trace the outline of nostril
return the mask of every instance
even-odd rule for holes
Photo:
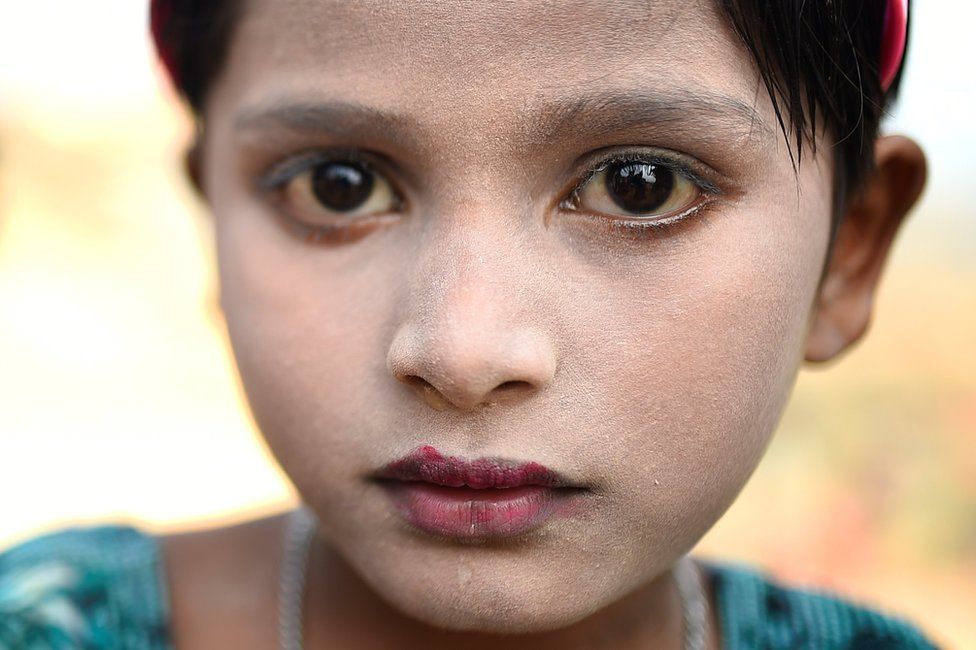
[[[408,375],[397,378],[412,389],[429,405],[436,410],[441,411],[445,410],[450,407],[450,402],[433,384],[421,377],[416,375]]]
[[[421,377],[414,375],[407,375],[400,380],[414,388],[424,391],[434,390],[434,386],[429,382]]]
[[[531,389],[534,387],[529,382],[517,380],[506,381],[498,385],[495,389],[495,391],[504,393]]]
[[[519,380],[511,380],[500,383],[496,386],[484,396],[483,401],[484,405],[511,403],[521,400],[536,392],[539,387],[531,381]]]

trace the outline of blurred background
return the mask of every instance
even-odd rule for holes
[[[255,432],[236,381],[219,316],[209,220],[181,178],[180,157],[191,127],[151,56],[145,3],[132,0],[0,0],[0,547],[66,525],[124,520],[156,532],[234,521],[288,508],[295,497]],[[903,95],[886,128],[917,137],[930,156],[931,179],[924,201],[896,243],[868,337],[837,364],[804,370],[769,454],[736,504],[700,545],[702,555],[754,562],[789,580],[822,585],[914,619],[947,648],[976,648],[976,269],[976,128],[976,72],[970,27],[976,23],[976,4],[917,0]]]

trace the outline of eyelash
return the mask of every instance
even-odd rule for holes
[[[569,194],[558,203],[560,208],[579,213],[580,209],[569,207],[573,201],[578,199],[578,193],[598,174],[614,163],[621,162],[636,162],[661,166],[676,174],[682,175],[700,188],[703,193],[702,198],[679,214],[661,219],[629,219],[625,217],[590,214],[601,221],[608,231],[633,238],[647,238],[666,235],[685,225],[692,217],[696,217],[706,224],[705,216],[714,201],[723,194],[722,190],[696,169],[700,164],[682,160],[677,156],[663,155],[642,150],[625,150],[616,151],[608,155],[604,154],[589,165],[582,179],[575,184]]]
[[[658,165],[683,176],[698,186],[703,192],[702,198],[679,214],[661,219],[632,219],[594,214],[590,215],[599,220],[608,232],[633,238],[646,238],[670,234],[695,216],[707,224],[705,216],[714,201],[723,194],[722,190],[696,169],[701,164],[683,160],[678,156],[667,156],[646,151],[617,150],[610,154],[594,154],[593,159],[586,167],[582,179],[574,183],[571,190],[558,203],[559,208],[578,213],[582,211],[569,206],[582,188],[599,173],[616,162],[637,162]],[[277,193],[297,176],[320,164],[336,161],[355,161],[371,173],[384,175],[395,193],[398,202],[397,209],[402,210],[406,203],[402,193],[381,169],[386,166],[374,164],[373,154],[367,154],[355,149],[338,149],[325,152],[317,151],[294,155],[272,167],[258,178],[257,187],[264,194]],[[287,225],[308,241],[318,241],[341,234],[349,229],[349,225],[327,227],[313,226],[293,217],[282,215]]]
[[[278,163],[271,166],[269,170],[260,175],[257,185],[260,190],[267,191],[275,191],[280,189],[300,174],[313,168],[319,164],[344,161],[356,162],[372,173],[382,173],[373,162],[372,156],[355,149],[337,149],[328,151],[314,151],[296,154]]]

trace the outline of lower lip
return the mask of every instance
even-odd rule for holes
[[[410,524],[419,529],[437,536],[466,539],[504,538],[517,536],[539,526],[555,516],[570,514],[579,490],[530,485],[521,487],[476,489],[465,487],[448,487],[422,482],[384,482],[387,492],[400,515]]]

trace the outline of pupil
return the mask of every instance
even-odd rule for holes
[[[342,212],[351,211],[365,203],[371,193],[374,182],[373,174],[354,163],[340,162],[335,162],[317,166],[313,169],[311,183],[313,192],[317,200],[325,207],[334,211]]]
[[[637,162],[616,162],[607,168],[607,183],[609,195],[618,206],[631,213],[641,213],[650,212],[665,204],[672,193],[674,186],[674,174],[669,170],[653,164]]]

